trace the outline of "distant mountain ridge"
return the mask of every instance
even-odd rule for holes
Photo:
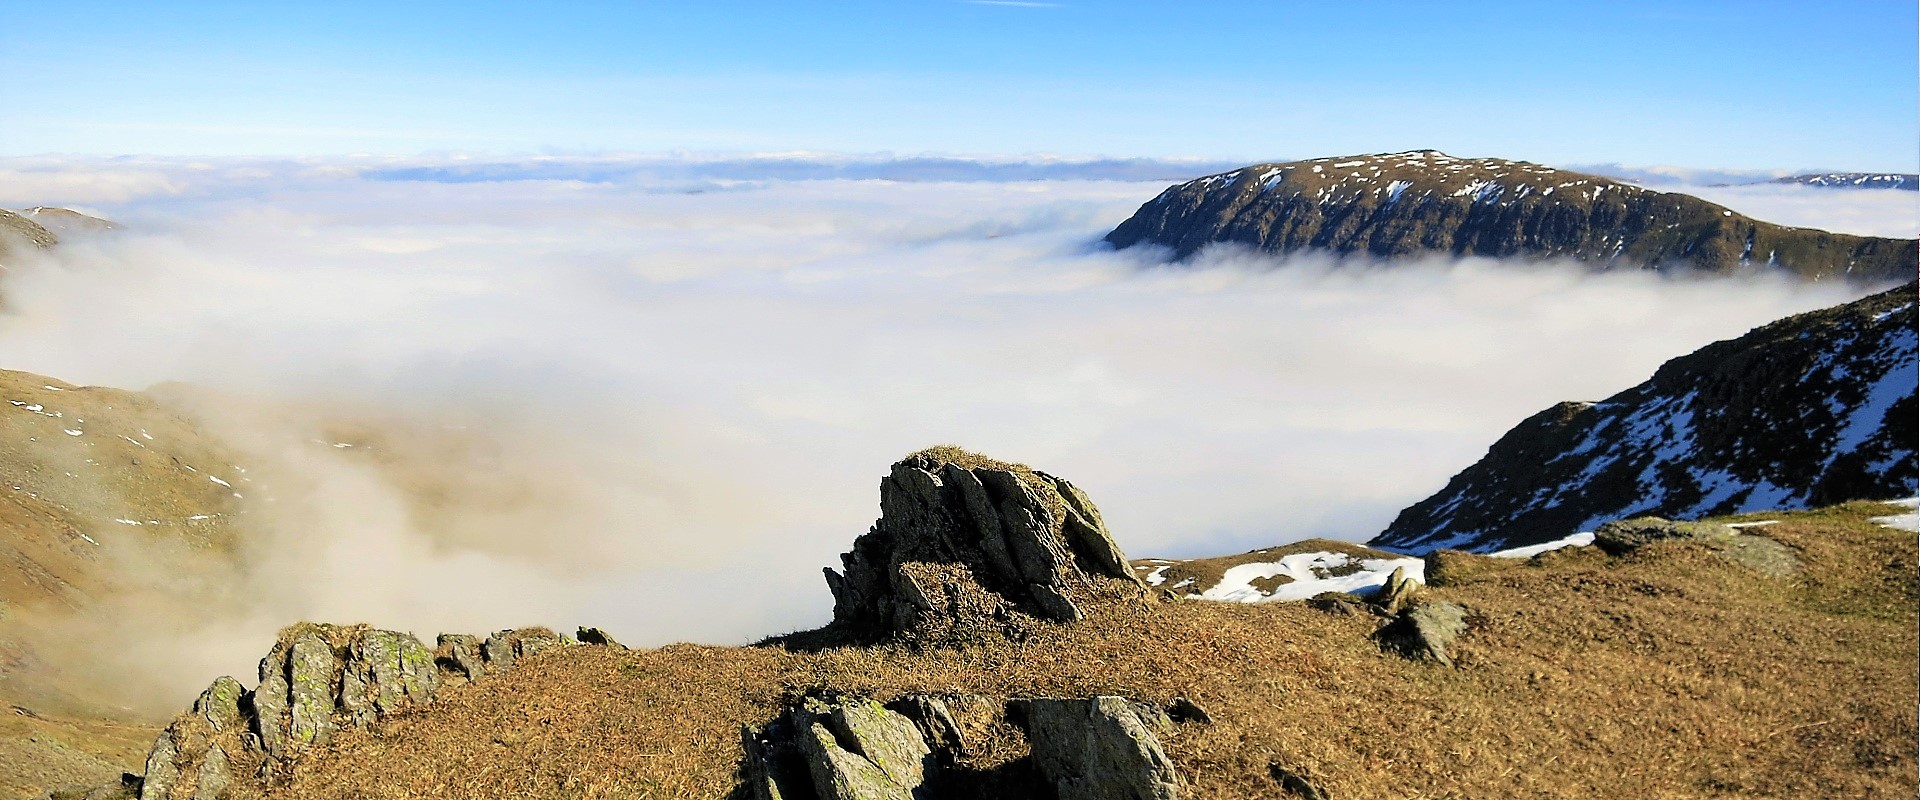
[[[1863,188],[1920,191],[1920,174],[1838,172],[1802,174],[1775,179],[1770,183],[1806,185],[1827,188]]]
[[[1681,519],[1784,508],[1807,508],[1858,499],[1892,499],[1920,492],[1920,465],[1916,458],[1920,349],[1916,342],[1916,284],[1909,284],[1845,305],[1790,317],[1668,362],[1648,381],[1597,403],[1567,402],[1538,413],[1504,435],[1479,462],[1456,475],[1443,490],[1403,511],[1370,545],[1411,553],[1446,548],[1482,552],[1545,542],[1613,519],[1645,514]]]
[[[1920,257],[1915,241],[1847,235],[1762,222],[1690,195],[1660,192],[1605,178],[1516,160],[1456,158],[1437,151],[1427,150],[1254,165],[1178,184],[1162,192],[1104,238],[1118,249],[1147,243],[1171,248],[1176,259],[1186,259],[1212,243],[1238,243],[1271,253],[1321,252],[1379,257],[1438,255],[1571,259],[1606,268],[1689,269],[1723,273],[1779,269],[1810,279],[1897,280],[1911,276]]]

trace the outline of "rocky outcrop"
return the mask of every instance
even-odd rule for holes
[[[917,453],[894,465],[881,484],[881,518],[842,555],[843,571],[825,570],[835,601],[835,626],[863,638],[909,637],[936,638],[957,629],[985,625],[1010,630],[1029,620],[1076,621],[1088,613],[1089,604],[1143,599],[1145,592],[1090,499],[1066,479],[951,448],[937,448]]]
[[[1035,768],[1054,789],[1058,800],[1176,800],[1183,795],[1183,782],[1155,736],[1155,728],[1164,730],[1171,725],[1164,714],[1154,710],[1143,716],[1141,708],[1123,697],[1106,696],[1082,699],[1035,699],[1016,702],[1018,713],[1024,718]]]
[[[327,745],[339,730],[368,727],[384,718],[430,702],[440,688],[511,668],[517,660],[568,641],[543,627],[501,632],[484,640],[469,636],[441,636],[438,651],[430,651],[412,635],[366,627],[302,623],[284,630],[260,665],[259,682],[251,692],[230,676],[218,679],[158,736],[149,755],[138,795],[141,800],[214,800],[255,796],[310,748]]]
[[[1569,259],[1607,268],[1690,269],[1723,273],[1765,269],[1782,270],[1808,279],[1895,280],[1911,277],[1916,263],[1916,241],[1847,235],[1764,223],[1692,196],[1654,191],[1596,176],[1503,159],[1461,159],[1429,150],[1254,165],[1167,188],[1106,236],[1106,242],[1120,248],[1149,243],[1172,249],[1175,259],[1185,259],[1211,243],[1235,243],[1272,253],[1319,252],[1387,258],[1422,254]]]
[[[912,800],[916,798],[972,798],[1050,796],[1065,800],[1174,800],[1182,795],[1184,784],[1158,739],[1175,726],[1167,713],[1151,706],[1112,696],[1071,699],[1040,698],[1005,701],[964,698],[970,707],[993,706],[992,716],[1023,731],[1030,757],[985,768],[967,762],[972,754],[946,699],[928,695],[908,695],[886,705],[864,698],[806,696],[766,726],[742,730],[743,754],[736,800]],[[1183,707],[1183,718],[1196,721],[1206,713],[1189,703]]]
[[[1791,317],[1665,363],[1650,380],[1598,403],[1563,403],[1526,420],[1495,443],[1484,458],[1452,478],[1442,491],[1406,509],[1370,545],[1408,553],[1444,548],[1485,552],[1548,542],[1611,520],[1647,514],[1682,520],[1752,511],[1817,507],[1853,500],[1907,497],[1920,491],[1916,389],[1920,382],[1920,349],[1916,343],[1916,285],[1910,284],[1845,305]]]
[[[1732,526],[1712,523],[1675,521],[1656,517],[1643,517],[1604,523],[1595,532],[1594,545],[1612,556],[1624,556],[1659,541],[1687,541],[1702,544],[1723,558],[1772,577],[1788,577],[1801,573],[1802,564],[1792,548],[1765,536],[1746,533]]]
[[[1466,609],[1459,604],[1441,601],[1422,601],[1410,605],[1399,611],[1392,621],[1375,632],[1375,639],[1388,649],[1415,660],[1427,660],[1451,667],[1454,663],[1453,645],[1468,629]]]

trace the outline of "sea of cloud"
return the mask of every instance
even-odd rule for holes
[[[72,242],[5,275],[0,366],[128,389],[184,381],[209,429],[241,449],[262,481],[235,600],[140,623],[156,633],[139,662],[177,696],[222,672],[244,674],[278,627],[299,619],[363,622],[431,634],[537,624],[602,626],[628,643],[738,642],[824,623],[832,606],[819,573],[875,518],[878,479],[901,454],[936,443],[957,444],[1068,476],[1089,491],[1130,555],[1175,557],[1236,552],[1318,535],[1362,541],[1469,463],[1514,422],[1562,399],[1597,400],[1646,379],[1662,361],[1785,315],[1849,300],[1863,287],[1795,284],[1771,278],[1695,279],[1472,259],[1362,265],[1219,250],[1173,267],[1148,250],[1108,251],[1098,238],[1162,188],[1181,164],[993,166],[840,161],[755,173],[752,163],[665,159],[674,169],[618,163],[556,175],[550,163],[343,159],[328,161],[0,161],[0,206],[71,205],[114,218],[124,231]],[[1722,200],[1797,225],[1914,227],[1910,197],[1780,187]]]

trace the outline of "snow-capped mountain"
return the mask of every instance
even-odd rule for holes
[[[1390,257],[1424,254],[1570,259],[1608,268],[1688,268],[1717,272],[1781,269],[1812,279],[1898,280],[1910,276],[1916,262],[1916,241],[1846,235],[1766,223],[1689,195],[1655,191],[1601,177],[1519,161],[1455,158],[1435,150],[1254,165],[1176,185],[1159,194],[1106,236],[1107,243],[1123,248],[1145,243],[1171,247],[1176,258],[1186,258],[1210,243],[1237,243],[1276,253],[1310,251]]]
[[[1803,174],[1774,179],[1772,183],[1805,185],[1828,188],[1863,188],[1920,191],[1920,174],[1840,172]]]
[[[1916,345],[1916,284],[1910,284],[1845,305],[1791,317],[1665,363],[1650,380],[1600,402],[1564,402],[1527,419],[1496,442],[1482,460],[1456,475],[1442,491],[1402,511],[1370,545],[1414,552],[1445,548],[1484,552],[1553,540],[1608,520],[1646,514],[1686,519],[1756,510],[1806,508],[1856,499],[1888,499],[1915,495],[1920,467],[1916,462],[1916,387],[1920,382]]]

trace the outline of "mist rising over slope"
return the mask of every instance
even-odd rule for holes
[[[1692,281],[1469,260],[1388,269],[1214,251],[1177,270],[1092,245],[1165,182],[782,180],[680,182],[625,175],[599,180],[398,180],[339,163],[253,164],[32,164],[36,204],[78,203],[127,225],[121,236],[77,243],[4,276],[0,344],[7,367],[131,389],[178,380],[195,386],[189,405],[245,454],[259,483],[245,582],[231,604],[178,610],[151,647],[180,668],[182,693],[220,671],[245,673],[275,628],[297,619],[362,620],[427,634],[528,624],[598,624],[626,642],[735,641],[823,622],[831,603],[818,572],[875,518],[875,480],[903,452],[946,441],[1069,475],[1094,497],[1132,556],[1218,554],[1318,535],[1363,539],[1475,458],[1514,421],[1563,398],[1598,398],[1643,380],[1661,361],[1773,319],[1850,299],[1850,288],[1758,280]]]

